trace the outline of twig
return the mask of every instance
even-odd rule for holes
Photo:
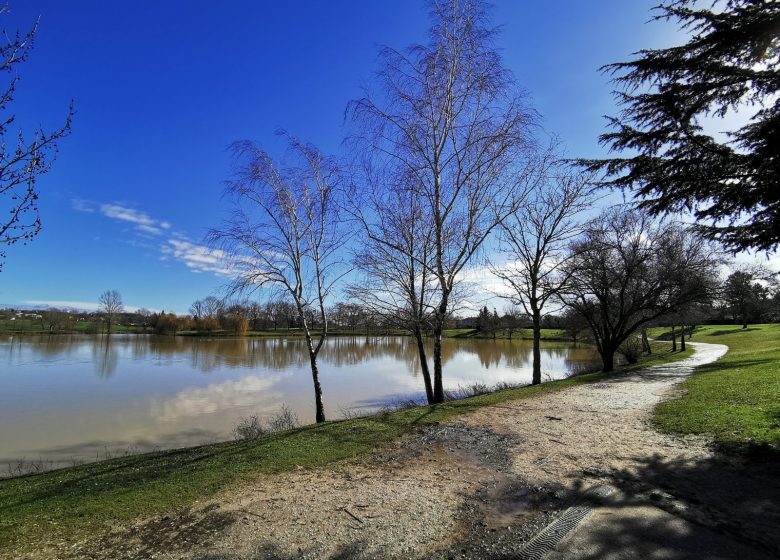
[[[355,520],[362,524],[365,522],[351,512],[345,507],[344,507],[340,509],[348,514],[351,517]]]

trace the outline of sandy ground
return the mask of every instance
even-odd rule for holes
[[[234,560],[256,558],[506,558],[570,504],[582,501],[582,490],[599,483],[614,486],[634,505],[646,502],[724,534],[758,550],[780,550],[772,527],[780,526],[778,482],[772,464],[746,471],[746,466],[714,457],[703,438],[663,435],[649,424],[653,406],[675,390],[674,385],[697,365],[717,359],[726,351],[724,346],[699,344],[693,357],[672,366],[650,368],[615,381],[587,385],[529,400],[486,408],[450,423],[437,425],[361,460],[342,462],[325,469],[296,471],[264,478],[222,494],[187,511],[112,531],[97,543],[71,552],[78,558]]]

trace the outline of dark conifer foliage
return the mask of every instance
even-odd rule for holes
[[[627,152],[627,157],[582,162],[593,171],[604,171],[603,185],[631,189],[640,200],[640,205],[654,214],[691,210],[702,232],[734,251],[749,249],[774,251],[780,241],[780,16],[780,2],[764,0],[731,0],[713,3],[679,0],[662,4],[655,19],[678,21],[691,37],[686,44],[670,48],[640,51],[632,61],[611,64],[601,69],[612,75],[620,91],[615,92],[621,110],[617,118],[609,118],[610,128],[599,140],[616,152]],[[724,131],[725,122],[717,121],[714,129],[727,133],[725,140],[706,132],[705,119],[724,117],[736,108],[752,117],[742,128]]]

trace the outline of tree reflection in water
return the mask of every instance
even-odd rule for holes
[[[207,373],[223,368],[262,368],[277,371],[304,366],[307,362],[304,340],[297,338],[253,337],[229,338],[177,337],[149,335],[116,335],[109,337],[98,335],[32,335],[24,337],[25,342],[34,344],[36,353],[48,360],[67,357],[90,347],[96,371],[101,377],[109,377],[115,373],[121,355],[136,361],[153,360],[161,365],[187,359],[193,369]],[[355,366],[376,359],[389,359],[403,363],[412,375],[419,374],[419,356],[412,338],[396,336],[340,336],[327,339],[321,355],[322,362],[336,368]],[[530,340],[446,339],[443,347],[442,358],[445,365],[460,355],[475,357],[482,368],[488,370],[500,366],[516,369],[530,368],[531,350]],[[564,363],[567,370],[572,373],[589,370],[599,359],[591,346],[557,342],[543,344],[543,350],[548,360]]]

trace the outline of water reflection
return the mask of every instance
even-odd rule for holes
[[[135,361],[154,360],[160,362],[172,362],[183,357],[188,358],[192,368],[207,373],[224,368],[263,368],[278,371],[309,364],[303,339],[261,338],[212,338],[159,337],[152,335],[120,335],[88,337],[80,335],[50,335],[41,336],[15,337],[17,344],[25,343],[33,346],[40,359],[48,361],[71,358],[82,352],[86,345],[91,349],[96,372],[102,377],[109,377],[116,371],[120,355],[127,355]],[[413,341],[406,337],[335,337],[328,340],[321,353],[321,360],[336,367],[353,366],[379,358],[402,362],[409,372],[419,370],[419,356]],[[473,354],[484,369],[506,366],[517,369],[526,367],[530,363],[531,347],[528,341],[492,340],[445,340],[442,351],[442,359],[444,367],[461,353]],[[583,364],[589,365],[597,360],[592,348],[562,343],[546,343],[543,350],[547,358],[563,362],[569,372]],[[9,339],[2,347],[7,357],[13,361],[13,345]],[[432,354],[432,342],[427,350]]]
[[[0,363],[7,364],[0,373],[0,462],[35,456],[68,460],[65,453],[83,454],[83,459],[94,460],[94,449],[131,447],[135,449],[163,448],[200,443],[192,438],[226,439],[238,418],[252,414],[270,415],[284,402],[304,421],[312,421],[312,391],[304,340],[298,339],[268,338],[223,338],[217,339],[114,334],[110,337],[82,335],[0,336]],[[327,341],[320,356],[326,411],[334,419],[343,408],[374,406],[401,398],[421,398],[424,393],[419,374],[419,357],[413,340],[403,337],[336,337]],[[446,391],[475,382],[491,385],[499,382],[530,383],[531,349],[529,341],[487,340],[446,340],[442,350]],[[543,345],[542,369],[547,378],[561,378],[576,370],[593,367],[598,358],[591,347],[556,343]]]

